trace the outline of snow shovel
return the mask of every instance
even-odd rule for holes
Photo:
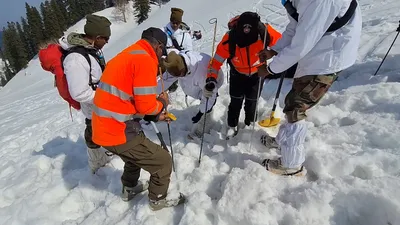
[[[260,121],[259,122],[258,124],[263,127],[273,127],[280,123],[280,118],[276,118],[275,115],[275,113],[276,107],[279,101],[279,97],[284,79],[286,74],[286,71],[281,74],[280,80],[276,94],[270,117]]]

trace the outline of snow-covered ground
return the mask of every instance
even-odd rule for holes
[[[52,75],[42,70],[37,59],[31,61],[28,68],[22,71],[0,91],[0,224],[14,225],[21,224],[72,224],[221,225],[293,225],[297,224],[334,225],[400,225],[400,39],[394,46],[390,54],[377,76],[372,76],[394,38],[400,15],[400,2],[396,0],[375,1],[371,0],[359,0],[363,14],[363,34],[357,64],[342,73],[339,79],[318,106],[310,110],[307,121],[310,128],[306,142],[307,155],[305,165],[309,174],[304,178],[286,178],[276,176],[268,172],[259,164],[263,158],[277,155],[275,150],[267,150],[258,143],[259,136],[265,132],[274,135],[278,128],[264,129],[257,126],[253,137],[250,130],[245,130],[229,143],[221,140],[221,131],[224,127],[229,100],[227,84],[222,87],[213,117],[215,125],[211,135],[206,135],[202,163],[198,167],[197,160],[200,147],[198,143],[190,142],[185,138],[191,126],[191,116],[197,112],[196,101],[190,99],[191,106],[186,108],[181,89],[171,95],[172,103],[170,109],[180,120],[171,124],[177,174],[173,174],[170,189],[172,195],[179,191],[188,196],[188,203],[179,207],[153,212],[147,207],[147,191],[127,204],[119,199],[121,189],[120,178],[124,164],[118,157],[114,157],[110,164],[95,175],[89,174],[85,145],[83,140],[84,118],[80,113],[73,112],[74,122],[70,119],[67,105],[58,95],[54,88]],[[185,10],[184,21],[203,32],[203,38],[195,43],[196,50],[211,53],[213,25],[207,23],[213,16],[218,18],[217,41],[226,30],[226,22],[234,15],[247,10],[257,10],[263,18],[282,31],[287,22],[284,11],[278,0],[207,0],[195,1],[173,0],[160,9],[155,8],[149,19],[138,26],[131,18],[128,23],[114,22],[110,8],[97,14],[108,16],[113,21],[111,42],[104,48],[105,56],[109,59],[139,38],[142,30],[150,26],[161,27],[169,21],[170,7],[178,6]],[[262,117],[269,115],[278,80],[272,80],[264,87],[259,107]],[[81,31],[84,25],[82,20],[68,31]],[[285,80],[282,96],[290,90],[291,80]],[[167,141],[166,124],[159,123],[158,127]],[[148,136],[157,143],[154,131],[146,130]],[[146,179],[150,176],[143,171],[141,179]],[[279,104],[283,107],[283,97]]]

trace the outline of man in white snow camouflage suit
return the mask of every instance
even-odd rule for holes
[[[355,0],[311,0],[307,1],[299,0],[282,0],[289,15],[289,23],[280,40],[271,49],[260,52],[260,61],[265,61],[273,57],[272,62],[258,75],[267,76],[283,72],[298,62],[292,88],[286,97],[284,111],[287,121],[280,128],[276,138],[264,136],[260,139],[268,147],[279,147],[282,157],[276,160],[268,159],[262,161],[267,170],[280,175],[304,175],[306,171],[303,167],[305,156],[304,144],[307,131],[306,116],[306,111],[318,103],[336,79],[339,72],[353,65],[356,61],[362,25],[361,12]]]

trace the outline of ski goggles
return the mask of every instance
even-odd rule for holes
[[[281,4],[284,6],[286,4],[287,0],[281,0]]]

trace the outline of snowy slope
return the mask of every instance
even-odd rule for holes
[[[173,174],[170,189],[171,195],[181,192],[188,196],[188,203],[176,208],[153,212],[147,206],[147,192],[141,194],[129,203],[122,202],[118,196],[121,189],[120,178],[124,164],[117,156],[94,176],[89,173],[83,136],[84,118],[80,113],[73,112],[74,122],[70,119],[67,105],[59,97],[52,85],[52,75],[41,70],[38,59],[32,60],[26,70],[22,71],[0,91],[0,224],[81,224],[212,225],[278,225],[310,224],[321,225],[400,225],[400,41],[394,46],[390,55],[376,77],[372,76],[394,37],[400,15],[400,2],[396,0],[375,1],[371,0],[359,0],[363,13],[363,36],[357,64],[343,73],[319,105],[310,111],[307,121],[310,128],[306,142],[307,156],[305,165],[309,174],[304,178],[281,178],[266,171],[259,164],[263,158],[277,155],[275,149],[267,150],[258,143],[259,136],[264,132],[275,134],[278,128],[264,129],[257,127],[254,136],[249,129],[238,135],[237,141],[227,143],[219,138],[226,120],[226,112],[229,101],[227,83],[221,90],[213,117],[215,125],[211,135],[207,135],[200,168],[197,163],[200,144],[186,141],[185,137],[191,126],[191,116],[197,112],[196,101],[190,100],[192,106],[186,108],[181,90],[171,95],[172,101],[171,111],[179,118],[179,122],[171,124],[177,174]],[[138,26],[131,20],[126,24],[113,22],[110,42],[104,49],[106,59],[110,58],[139,38],[142,30],[150,26],[161,27],[168,22],[171,7],[177,6],[185,9],[184,20],[196,29],[203,29],[203,39],[195,43],[196,49],[211,53],[213,26],[207,23],[211,17],[218,17],[217,40],[221,38],[226,29],[226,23],[233,15],[248,10],[257,10],[267,21],[282,31],[287,22],[284,11],[278,0],[207,0],[195,1],[174,0],[160,9],[156,8],[148,20]],[[262,116],[269,116],[277,83],[275,79],[265,85],[259,107]],[[84,20],[72,27],[68,31],[82,31]],[[289,91],[291,80],[284,82],[282,97]],[[157,125],[167,140],[166,124],[161,123]],[[158,142],[153,130],[149,129],[145,132],[153,141]],[[98,13],[111,18],[111,8]],[[141,179],[146,179],[150,176],[143,171]],[[283,107],[283,97],[279,103]]]

